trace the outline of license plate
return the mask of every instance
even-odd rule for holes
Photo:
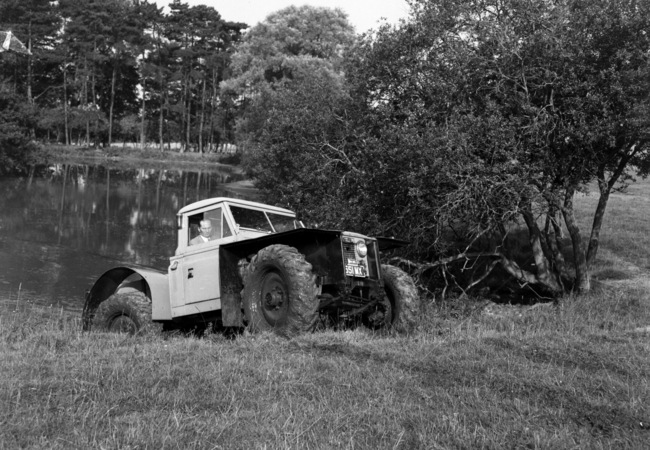
[[[367,277],[367,273],[366,268],[367,267],[356,264],[347,264],[345,267],[345,276],[362,277]]]

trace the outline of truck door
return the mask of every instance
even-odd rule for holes
[[[190,232],[187,237],[188,243],[183,253],[170,259],[171,303],[172,301],[173,316],[180,316],[213,310],[220,308],[220,302],[216,301],[220,298],[219,262],[219,241],[222,237],[231,235],[229,227],[223,223],[223,215],[221,207],[195,215],[189,218]],[[199,239],[199,231],[201,227],[205,228],[208,224],[212,228],[207,240]],[[204,302],[211,302],[198,306],[193,306]]]
[[[218,245],[208,242],[197,246],[201,248],[193,249],[187,252],[183,261],[183,288],[185,300],[185,304],[195,303],[219,298],[220,287],[219,280],[219,262]]]

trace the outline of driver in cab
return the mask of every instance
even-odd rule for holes
[[[211,234],[212,232],[212,225],[210,220],[200,220],[200,234],[194,238],[190,240],[190,245],[194,245],[199,244],[210,241],[212,238]]]

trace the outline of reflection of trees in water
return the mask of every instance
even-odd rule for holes
[[[233,174],[220,172],[154,169],[110,170],[100,166],[76,165],[53,165],[33,168],[27,177],[0,179],[0,218],[4,235],[15,239],[60,245],[112,257],[127,262],[165,267],[169,256],[173,253],[176,245],[175,228],[175,214],[183,205],[202,199],[222,195],[221,184],[232,181]]]

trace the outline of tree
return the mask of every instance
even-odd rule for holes
[[[74,134],[78,138],[79,122],[85,121],[85,143],[102,141],[110,144],[118,130],[113,125],[123,117],[141,111],[141,141],[143,145],[147,137],[146,123],[156,124],[161,147],[164,137],[198,145],[202,151],[206,141],[212,146],[221,134],[232,134],[232,106],[221,112],[222,105],[229,104],[219,95],[218,86],[228,69],[233,46],[246,25],[224,21],[214,9],[203,6],[191,7],[176,0],[171,3],[171,14],[164,16],[154,3],[143,0],[120,0],[100,1],[62,0],[55,2],[44,0],[2,0],[0,4],[0,30],[13,31],[13,36],[21,39],[31,51],[26,58],[4,57],[0,72],[2,87],[18,93],[44,111],[48,117],[34,122],[39,128],[29,131],[34,138],[49,137],[52,130],[46,127],[60,128],[61,120],[51,120],[50,113],[61,114],[65,142],[70,144],[71,122],[75,124]]]
[[[0,90],[0,173],[8,172],[16,168],[21,169],[29,157],[30,152],[34,149],[35,145],[29,138],[29,130],[35,125],[33,124],[34,118],[33,109],[30,105],[20,101],[20,96]]]
[[[201,152],[203,149],[203,128],[205,124],[206,110],[212,102],[208,102],[208,93],[217,91],[210,88],[209,84],[221,81],[234,43],[239,39],[244,24],[224,21],[216,10],[202,5],[191,7],[176,0],[170,5],[171,11],[163,27],[163,35],[167,40],[167,49],[170,59],[170,70],[168,88],[170,92],[168,109],[172,116],[178,116],[177,120],[184,132],[180,138],[186,146],[196,142]]]
[[[66,93],[70,90],[70,97],[71,105],[89,113],[94,112],[99,108],[98,103],[100,99],[98,86],[102,85],[103,81],[100,69],[106,58],[107,51],[104,47],[107,35],[111,33],[110,26],[111,11],[100,1],[63,0],[59,3],[64,25],[63,39],[66,50],[66,57],[64,74],[67,74],[67,66],[71,69],[73,78],[70,85],[63,86]],[[80,114],[77,118],[85,119],[86,136],[85,140],[88,145],[91,141],[91,114]],[[95,135],[99,134],[100,122],[95,122],[94,127]]]
[[[419,24],[448,24],[439,58],[456,61],[464,80],[450,91],[456,94],[452,116],[456,125],[471,124],[461,135],[475,162],[485,167],[495,166],[497,177],[510,176],[519,181],[511,210],[522,218],[527,228],[536,270],[530,273],[503,260],[503,265],[523,282],[535,282],[556,293],[563,290],[563,261],[557,239],[557,213],[561,214],[571,239],[575,274],[571,284],[579,291],[589,290],[588,262],[595,260],[599,232],[608,196],[617,182],[629,176],[633,158],[640,170],[646,170],[648,161],[647,137],[650,123],[642,113],[649,100],[648,61],[650,42],[646,34],[648,4],[605,0],[594,2],[577,1],[550,2],[542,0],[533,2],[468,2],[451,6],[446,2],[421,2],[414,16]],[[595,214],[590,251],[586,249],[575,217],[573,196],[591,181],[599,181],[601,202]],[[445,66],[436,78],[445,79]],[[500,153],[505,164],[495,165]],[[540,228],[539,217],[546,228]]]
[[[335,217],[342,217],[339,205],[333,205],[330,199],[345,197],[348,186],[344,181],[349,166],[343,152],[337,149],[345,145],[346,130],[336,118],[341,106],[350,100],[340,76],[321,66],[293,70],[293,83],[289,86],[263,91],[257,100],[258,111],[265,111],[265,121],[259,132],[258,143],[249,147],[246,156],[247,169],[257,178],[257,185],[264,193],[265,199],[276,204],[290,205],[300,211],[305,219],[331,224]],[[341,163],[321,164],[323,155],[329,155]],[[340,175],[339,182],[334,182]]]
[[[419,265],[421,270],[446,266],[452,261],[477,262],[488,271],[498,265],[520,282],[555,297],[570,289],[589,291],[589,265],[596,257],[598,236],[609,193],[621,182],[648,171],[648,121],[650,40],[647,34],[649,19],[647,2],[604,0],[534,0],[526,3],[515,0],[414,0],[409,20],[398,27],[383,26],[375,35],[366,36],[355,49],[345,66],[351,101],[333,108],[330,117],[317,123],[331,125],[300,152],[300,170],[284,171],[285,159],[296,153],[294,135],[315,136],[315,130],[308,121],[297,122],[287,138],[276,130],[265,129],[268,161],[253,171],[265,188],[294,202],[292,192],[303,190],[319,193],[306,201],[303,195],[297,209],[328,225],[351,225],[366,233],[402,236],[411,240],[410,255],[429,262]],[[588,249],[575,216],[573,197],[591,182],[598,182],[602,200],[595,213]],[[573,266],[565,263],[561,226],[568,228]],[[521,241],[514,237],[524,229],[532,261],[521,260]],[[319,105],[305,105],[304,117],[321,110]],[[336,215],[319,209],[319,203],[335,209]],[[486,271],[468,284],[473,287]]]
[[[139,14],[140,8],[122,0],[114,0],[114,2],[106,4],[112,13],[109,22],[110,33],[105,37],[105,44],[107,52],[105,63],[107,69],[110,73],[110,87],[109,94],[104,96],[108,99],[108,146],[112,143],[114,112],[117,99],[121,100],[121,114],[136,110],[136,87],[139,80],[136,70],[136,59],[140,53],[140,47],[145,40],[144,33],[147,22],[142,20]]]
[[[136,45],[138,56],[140,60],[139,68],[142,91],[140,118],[140,137],[141,149],[144,150],[147,139],[146,127],[148,115],[147,106],[147,102],[151,100],[151,93],[149,92],[151,79],[163,69],[155,63],[160,45],[160,24],[162,21],[162,8],[157,8],[155,4],[146,1],[136,3],[134,9],[134,15],[141,29],[146,31],[140,35]],[[160,145],[162,150],[162,139]]]
[[[46,54],[45,49],[52,47],[57,28],[59,24],[55,6],[48,0],[6,0],[0,3],[0,30],[11,30],[23,39],[27,51],[27,56],[24,60],[25,79],[24,91],[28,101],[33,103],[34,82],[34,73],[40,73],[48,70],[48,58],[42,59],[42,56]],[[44,81],[36,80],[38,85]]]
[[[298,79],[307,80],[306,71],[327,71],[333,76],[341,76],[339,70],[344,52],[354,41],[354,30],[347,20],[345,13],[339,9],[307,6],[297,7],[291,6],[270,15],[262,22],[251,29],[245,36],[233,56],[231,68],[232,77],[221,84],[223,96],[231,96],[240,107],[237,131],[241,139],[254,141],[260,137],[259,131],[266,120],[270,99],[274,97],[273,90],[294,89],[299,90]]]

